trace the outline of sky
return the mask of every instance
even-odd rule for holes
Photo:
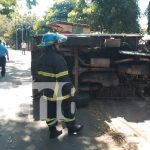
[[[38,0],[38,4],[35,8],[34,6],[32,11],[34,15],[35,14],[38,16],[42,16],[46,13],[44,12],[47,11],[48,7],[52,6],[53,2],[53,0]]]
[[[50,7],[53,3],[55,0],[38,0],[38,5],[35,7],[33,7],[32,12],[34,14],[37,16],[41,17],[42,16],[46,13],[44,12],[47,11],[48,7]],[[139,6],[142,13],[144,13],[147,7],[150,0],[139,0]],[[144,28],[147,26],[147,18],[145,17],[141,17],[140,19],[140,23],[143,29]],[[25,4],[26,3],[22,4],[25,5]],[[24,1],[25,3],[25,0]]]
[[[52,5],[55,0],[36,0],[38,1],[38,5],[32,7],[32,14],[36,14],[34,15],[41,17],[45,14],[45,10],[46,12],[51,5],[52,7]],[[21,8],[21,9],[20,13],[23,14],[27,13],[26,0],[17,0],[18,3]]]
[[[142,12],[143,14],[148,6],[150,0],[139,0],[139,6],[141,10],[141,14]],[[147,18],[145,17],[141,17],[140,20],[140,24],[142,28],[146,28],[147,26]]]

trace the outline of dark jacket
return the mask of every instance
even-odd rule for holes
[[[71,89],[73,86],[68,72],[67,65],[67,64],[64,58],[59,53],[56,49],[51,48],[43,54],[38,61],[37,68],[37,73],[38,81],[41,82],[49,82],[55,84],[57,84],[56,83],[62,86],[61,91],[62,96],[64,96],[63,100],[64,99],[70,98],[69,97],[71,93]],[[56,90],[58,94],[58,89],[57,90],[56,87],[53,90],[47,89],[44,90],[44,95],[50,99],[54,100],[54,93]],[[55,97],[56,95],[56,93],[55,93]]]

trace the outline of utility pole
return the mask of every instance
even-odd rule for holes
[[[17,22],[17,18],[15,16],[15,29],[16,33],[15,34],[16,36],[15,41],[16,39],[16,43],[15,46],[17,51],[18,49],[18,33]]]
[[[23,43],[24,32],[23,34],[24,31],[23,26],[23,22],[22,24],[22,41]]]
[[[16,31],[16,51],[18,48],[18,37],[17,28]]]

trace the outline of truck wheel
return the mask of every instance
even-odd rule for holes
[[[88,106],[90,99],[90,97],[88,93],[78,93],[78,94],[74,96],[73,100],[76,104],[77,108],[82,108]]]

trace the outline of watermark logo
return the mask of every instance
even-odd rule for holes
[[[65,95],[64,92],[63,92],[65,88],[64,87],[68,84],[70,83],[66,82],[33,82],[33,86],[32,88],[37,91],[36,95],[34,95],[35,99],[35,100],[39,100],[39,116],[40,120],[44,120],[48,118],[48,110],[49,108],[47,106],[49,101],[55,103],[56,105],[56,118],[59,120],[64,120],[67,118],[64,116],[64,112],[65,110],[66,111],[66,107],[69,114],[72,115],[75,113],[76,105],[75,107],[75,102],[71,101],[71,97],[73,96],[75,92],[74,88],[71,88]],[[63,106],[65,105],[62,103],[64,103],[70,106]],[[65,103],[65,101],[70,101],[67,103]],[[64,107],[65,107],[65,109],[64,111]]]

